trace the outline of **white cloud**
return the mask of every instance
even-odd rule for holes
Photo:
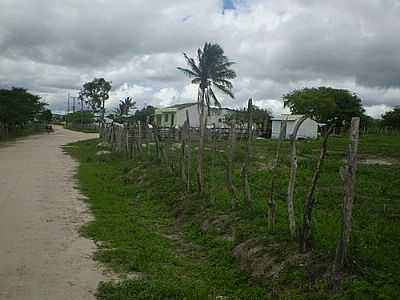
[[[161,89],[153,95],[154,98],[158,100],[159,105],[163,107],[166,106],[176,103],[178,99],[179,94],[177,90],[173,88],[163,88]]]
[[[107,107],[113,107],[122,97],[133,96],[140,106],[145,104],[162,105],[192,101],[196,100],[196,87],[191,85],[189,79],[176,70],[176,66],[184,66],[183,51],[195,57],[197,47],[201,47],[205,41],[219,42],[223,47],[229,58],[237,63],[234,67],[239,77],[234,82],[235,100],[229,99],[220,95],[223,106],[244,107],[248,98],[252,97],[261,106],[268,106],[275,114],[282,111],[281,96],[295,88],[325,85],[349,89],[359,94],[371,115],[379,115],[383,109],[400,103],[400,62],[398,54],[400,39],[396,38],[400,32],[400,3],[395,0],[339,0],[335,1],[295,0],[270,1],[260,0],[235,1],[237,9],[222,14],[222,0],[175,0],[171,1],[157,0],[101,0],[86,1],[74,0],[63,1],[37,0],[1,0],[0,5],[0,86],[23,86],[44,96],[54,110],[64,110],[67,92],[76,93],[82,83],[96,77],[103,77],[113,82],[113,91]]]
[[[384,114],[392,109],[392,108],[384,104],[379,104],[381,105],[374,105],[366,107],[365,106],[366,114],[374,118],[380,119],[382,116]]]

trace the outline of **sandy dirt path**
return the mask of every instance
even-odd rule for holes
[[[0,300],[66,300],[95,299],[94,293],[99,282],[106,279],[99,267],[91,258],[95,248],[95,243],[78,235],[78,229],[89,217],[87,206],[82,200],[82,196],[76,188],[76,181],[73,177],[79,164],[63,152],[61,146],[70,142],[97,137],[97,135],[75,132],[56,127],[54,133],[31,136],[0,146]]]

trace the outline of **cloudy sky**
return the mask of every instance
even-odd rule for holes
[[[248,98],[252,97],[259,106],[270,108],[275,114],[283,110],[282,95],[296,88],[327,85],[339,88],[345,88],[360,94],[368,114],[377,117],[383,112],[400,103],[400,0],[338,0],[330,1],[308,0],[116,0],[0,0],[0,87],[19,86],[39,94],[49,103],[51,110],[61,112],[66,109],[68,92],[75,95],[83,83],[99,76],[112,81],[113,89],[108,107],[115,106],[122,97],[133,96],[140,107],[147,104],[161,106],[195,100],[195,87],[190,85],[187,77],[177,71],[176,66],[184,66],[183,51],[193,56],[197,48],[203,45],[206,41],[217,42],[223,47],[228,57],[237,63],[234,67],[238,75],[234,82],[236,99],[222,99],[225,106],[242,107]]]

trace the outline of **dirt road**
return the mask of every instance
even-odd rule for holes
[[[91,257],[95,247],[92,241],[80,237],[77,230],[89,217],[87,209],[78,190],[75,188],[76,182],[73,177],[79,164],[61,150],[61,146],[69,142],[96,137],[98,135],[75,132],[56,127],[54,133],[31,136],[0,147],[0,300],[66,300],[95,299],[93,295],[99,281],[106,279]]]

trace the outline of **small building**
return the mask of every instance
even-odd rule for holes
[[[280,137],[281,131],[281,126],[282,122],[286,120],[287,124],[285,133],[283,133],[285,138],[288,139],[292,133],[295,126],[298,121],[303,115],[282,114],[280,117],[274,118],[272,120],[272,131],[271,138],[276,139]],[[303,138],[301,139],[310,138],[318,138],[318,123],[311,118],[307,118],[301,125],[299,129],[297,134],[297,138]]]
[[[186,111],[188,112],[190,124],[191,127],[200,127],[200,115],[199,108],[197,103],[184,103],[170,106],[163,108],[157,108],[155,111],[155,123],[160,127],[173,127],[175,128],[182,127],[186,119]],[[225,120],[226,116],[231,113],[231,110],[226,108],[219,109],[215,108],[210,108],[210,114],[207,118],[207,126],[214,126],[214,124],[216,128],[223,128],[227,127]]]

